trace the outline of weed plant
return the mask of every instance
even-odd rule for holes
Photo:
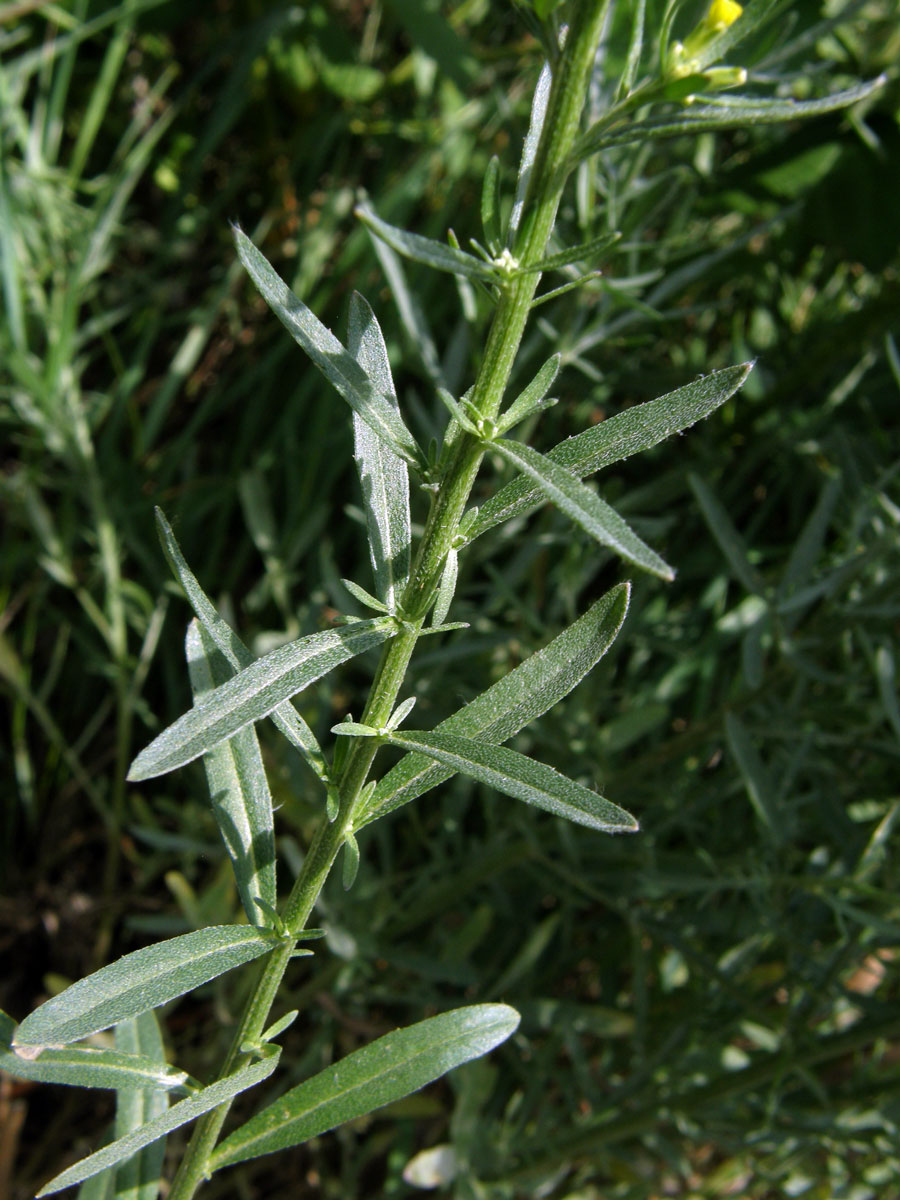
[[[480,199],[482,235],[470,250],[386,223],[424,191],[423,174],[358,203],[409,345],[409,383],[398,389],[374,309],[354,293],[344,344],[313,315],[314,249],[289,290],[251,239],[236,229],[237,255],[266,301],[350,408],[360,493],[339,542],[326,499],[345,495],[347,477],[331,460],[348,441],[340,403],[311,371],[294,399],[311,424],[253,459],[236,492],[265,572],[248,606],[281,622],[248,649],[204,592],[162,512],[157,517],[165,554],[195,614],[185,645],[194,706],[134,759],[130,779],[143,782],[202,758],[212,804],[178,819],[174,789],[150,804],[135,787],[128,827],[148,882],[164,874],[181,916],[128,914],[131,932],[164,938],[63,987],[19,1024],[4,1016],[3,1068],[18,1079],[112,1090],[117,1106],[108,1145],[53,1178],[42,1195],[79,1182],[86,1195],[185,1195],[240,1162],[245,1187],[272,1190],[266,1153],[303,1144],[309,1185],[328,1195],[401,1195],[420,1185],[467,1196],[642,1196],[649,1190],[879,1196],[897,1186],[892,1065],[896,872],[887,849],[898,806],[885,785],[900,736],[891,627],[898,615],[887,565],[898,544],[889,430],[900,370],[890,330],[897,248],[876,187],[856,189],[885,234],[885,262],[863,234],[845,231],[833,208],[897,135],[870,82],[898,29],[888,7],[846,5],[817,22],[804,6],[715,2],[706,14],[640,4],[537,4],[521,13],[546,56],[518,169],[480,153],[455,168]],[[21,808],[7,810],[7,864],[19,834],[37,837],[59,772],[67,772],[104,822],[108,901],[120,872],[134,719],[156,723],[141,697],[171,603],[138,533],[147,511],[113,463],[129,422],[133,460],[179,495],[177,532],[224,526],[215,489],[189,480],[208,406],[155,455],[183,379],[236,281],[232,272],[183,335],[181,355],[145,403],[136,394],[158,325],[128,370],[115,336],[143,311],[120,277],[118,307],[109,307],[109,267],[124,205],[179,111],[163,104],[165,73],[89,187],[83,182],[138,15],[127,4],[100,17],[113,29],[85,118],[73,140],[61,132],[77,50],[91,27],[86,8],[42,57],[24,49],[3,77],[8,120],[2,186],[9,417],[20,460],[3,485],[18,524],[39,548],[41,581],[9,595],[24,638],[3,644]],[[376,68],[343,72],[331,38],[294,43],[284,15],[255,23],[231,87],[264,44],[274,68],[315,74],[361,109],[381,85]],[[109,696],[78,736],[64,734],[48,700],[71,657],[68,639],[100,653]],[[396,5],[421,54],[459,84],[472,77],[472,59],[453,26]],[[192,1046],[173,1009],[166,1023],[192,1072],[173,1066],[155,1012],[188,994],[207,1025]],[[37,683],[22,648],[46,647],[47,604],[58,614],[49,675]],[[342,583],[333,562],[363,527],[370,561]],[[320,582],[296,609],[298,564],[320,542]],[[715,413],[692,434],[691,471],[656,443]],[[36,772],[24,732],[33,721],[61,760]],[[324,201],[326,256],[348,207],[346,190]],[[237,441],[264,427],[249,375]],[[86,767],[84,749],[112,726],[110,768]],[[208,1014],[243,1011],[224,1054]],[[328,940],[308,974],[288,964],[321,934]],[[663,382],[657,401],[624,405],[637,380]],[[105,958],[118,907],[108,902],[93,952]],[[281,521],[271,495],[273,468],[292,495]],[[221,869],[202,871],[214,824],[221,836]],[[156,177],[192,179],[173,148]],[[108,360],[122,366],[120,390],[96,388]],[[394,1120],[387,1142],[367,1114],[388,1104]],[[515,1033],[502,1070],[481,1055]],[[416,1090],[462,1062],[441,1094]],[[122,567],[132,553],[147,569],[142,586]],[[266,372],[297,369],[273,346]],[[600,492],[580,479],[614,465]],[[30,549],[14,542],[11,579]],[[800,382],[815,402],[790,406]],[[168,1137],[196,1120],[189,1144]]]

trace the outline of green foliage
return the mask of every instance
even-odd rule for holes
[[[83,1180],[83,1196],[187,1197],[211,1171],[240,1162],[231,1188],[278,1195],[315,1170],[323,1196],[402,1195],[429,1182],[453,1197],[641,1197],[647,1192],[888,1196],[900,1180],[894,1137],[896,1012],[898,713],[893,560],[898,550],[896,284],[897,11],[887,0],[786,6],[759,0],[724,27],[696,5],[418,3],[382,6],[223,7],[203,25],[155,4],[30,12],[2,33],[0,148],[0,417],[9,448],[0,485],[6,512],[0,681],[10,700],[10,779],[0,852],[13,901],[5,1008],[33,1015],[3,1022],[0,1067],[20,1079],[114,1090],[110,1143],[45,1186],[49,1192]],[[105,1113],[63,1088],[55,1124],[34,1104],[24,1130],[23,1189],[33,1194],[73,1143],[96,1138]],[[244,283],[241,262],[312,362],[308,367]],[[165,579],[147,513],[155,501],[163,547],[177,582]],[[600,838],[555,816],[610,832],[634,828],[635,838]],[[251,1154],[303,1142],[302,1150],[256,1161]],[[298,945],[319,933],[328,939],[314,959]],[[194,611],[185,656],[182,592]],[[232,256],[226,219],[245,225]]]

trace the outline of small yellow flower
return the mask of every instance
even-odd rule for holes
[[[741,16],[743,9],[741,5],[734,0],[712,0],[706,19],[709,24],[718,33],[723,32],[729,27]]]
[[[732,25],[736,22],[743,12],[742,6],[734,0],[712,0],[708,11],[684,42],[675,42],[670,49],[668,63],[668,73],[671,78],[683,78],[688,75],[702,71],[704,67],[701,55]]]

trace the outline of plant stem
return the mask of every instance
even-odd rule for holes
[[[591,69],[610,0],[580,0],[554,76],[526,204],[527,226],[517,250],[521,266],[536,265],[546,252],[567,172],[567,161],[577,133]],[[375,728],[384,725],[394,707],[447,554],[453,542],[485,451],[482,441],[464,432],[454,446],[424,531],[402,605],[409,622],[402,632],[385,645],[362,720]],[[309,917],[348,833],[352,832],[355,810],[379,746],[376,738],[356,738],[342,772],[338,817],[331,823],[323,823],[315,835],[284,910],[283,921],[292,934],[300,933]],[[539,273],[515,274],[501,293],[473,394],[474,404],[482,415],[492,420],[500,409],[540,277]],[[239,1047],[260,1037],[295,943],[292,939],[269,956],[240,1023],[219,1078],[236,1071],[244,1058]],[[168,1200],[190,1200],[205,1175],[213,1149],[229,1109],[227,1102],[200,1119],[173,1184]]]

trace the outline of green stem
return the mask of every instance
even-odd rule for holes
[[[545,255],[567,173],[567,162],[578,130],[590,73],[610,0],[583,0],[577,6],[564,51],[555,72],[526,204],[526,223],[516,252],[522,266],[534,265]],[[452,545],[484,454],[484,443],[470,434],[461,434],[455,445],[425,528],[402,605],[409,624],[384,647],[362,721],[375,727],[384,725],[394,707],[447,554]],[[303,930],[352,825],[356,807],[379,746],[376,738],[354,738],[341,778],[339,812],[334,822],[323,824],[315,835],[284,910],[283,921],[293,935]],[[504,288],[495,313],[473,395],[478,412],[492,420],[499,412],[540,277],[539,273],[515,275]],[[219,1078],[234,1072],[243,1061],[240,1045],[259,1039],[296,941],[288,941],[268,957],[235,1036]],[[224,1104],[200,1119],[170,1191],[169,1200],[190,1200],[203,1178],[230,1105]]]

